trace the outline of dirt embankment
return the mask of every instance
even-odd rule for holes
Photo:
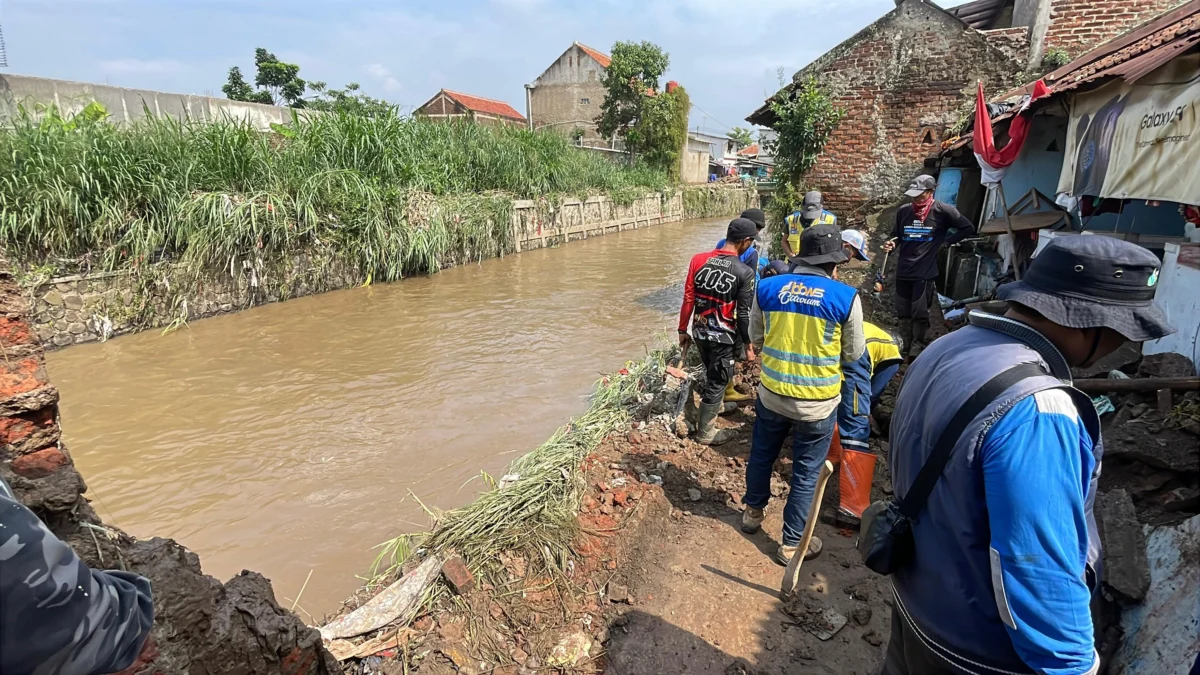
[[[324,675],[341,671],[337,663],[323,648],[318,634],[276,603],[269,581],[255,572],[243,572],[224,584],[202,573],[198,557],[171,540],[156,538],[138,542],[116,528],[104,525],[83,495],[87,488],[62,441],[58,420],[58,392],[48,380],[42,347],[28,321],[28,300],[9,273],[7,264],[0,258],[0,345],[5,357],[0,366],[0,475],[10,485],[19,499],[30,508],[91,567],[99,569],[121,569],[141,574],[152,581],[155,611],[154,639],[126,674],[225,673],[276,675]]]
[[[787,451],[776,463],[766,523],[758,534],[740,532],[741,500],[754,417],[752,400],[720,422],[737,430],[735,440],[713,449],[687,440],[673,415],[682,380],[661,372],[639,389],[629,419],[587,452],[576,478],[583,486],[575,536],[565,557],[552,559],[550,552],[498,553],[465,595],[441,594],[408,626],[392,626],[353,640],[357,655],[345,661],[349,673],[463,673],[511,675],[549,672],[639,674],[738,675],[788,673],[864,674],[876,672],[890,633],[891,596],[886,580],[862,567],[852,544],[857,531],[836,516],[837,480],[830,480],[816,533],[824,541],[824,553],[803,565],[799,599],[785,604],[777,598],[783,570],[769,557],[779,542],[783,501],[792,472]],[[1106,512],[1129,516],[1124,523],[1110,516],[1104,537],[1129,541],[1126,551],[1146,548],[1140,523],[1173,523],[1196,512],[1196,453],[1180,461],[1181,448],[1196,448],[1195,400],[1185,397],[1171,413],[1157,417],[1151,401],[1130,397],[1116,400],[1117,414],[1107,416],[1108,453],[1101,488],[1108,495],[1125,488],[1134,502],[1126,515],[1118,499]],[[892,326],[890,284],[877,296],[872,292],[879,245],[886,239],[891,211],[868,218],[875,257],[873,265],[853,264],[842,270],[842,279],[861,289],[867,318],[883,326]],[[1106,607],[1098,628],[1106,658],[1121,642],[1120,613],[1150,574],[1142,568],[1105,579]],[[881,429],[870,445],[879,456],[871,497],[873,501],[891,494],[885,440],[897,383],[892,384],[876,414]],[[1121,365],[1134,374],[1161,374],[1161,359],[1133,360]],[[758,380],[750,367],[738,387],[751,393]],[[933,338],[948,330],[935,321]],[[367,593],[347,606],[350,610],[371,595]]]

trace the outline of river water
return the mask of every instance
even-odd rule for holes
[[[151,331],[49,353],[50,376],[62,393],[62,424],[71,452],[89,487],[88,495],[101,516],[138,537],[169,536],[200,554],[206,572],[224,580],[246,567],[269,576],[281,603],[289,606],[312,571],[299,605],[316,617],[333,609],[356,588],[374,558],[373,546],[405,532],[423,531],[430,523],[414,495],[431,508],[448,509],[468,503],[482,488],[481,470],[497,476],[511,460],[542,443],[557,427],[585,409],[587,393],[600,375],[644,354],[660,332],[673,330],[687,259],[723,236],[726,219],[667,224],[490,260],[392,284],[337,291],[196,322],[167,336]]]

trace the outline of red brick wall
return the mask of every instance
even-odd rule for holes
[[[1063,49],[1073,58],[1149,20],[1162,13],[1182,4],[1179,0],[1052,0],[1051,19],[1045,38],[1045,50]]]
[[[990,91],[1017,83],[1022,65],[982,36],[928,5],[909,2],[818,61],[801,75],[813,74],[847,113],[806,180],[807,188],[822,190],[827,207],[847,223],[860,222],[866,210],[859,208],[868,201],[896,198],[927,157],[937,153],[940,142],[958,119],[961,106],[973,93],[975,81],[981,78]]]

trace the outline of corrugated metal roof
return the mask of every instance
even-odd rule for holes
[[[472,111],[499,116],[519,121],[525,121],[525,117],[510,105],[502,101],[475,96],[449,90],[441,89],[445,95]]]
[[[1134,82],[1200,42],[1200,0],[1193,0],[1085,54],[1071,63],[1047,75],[1046,79],[1056,95],[1108,77],[1121,77],[1129,82]]]
[[[945,10],[972,28],[979,30],[989,29],[997,16],[1011,0],[977,0]]]
[[[605,68],[608,68],[611,63],[611,56],[576,41],[574,44]]]

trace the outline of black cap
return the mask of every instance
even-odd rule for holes
[[[823,196],[821,192],[817,191],[806,192],[803,202],[801,211],[802,219],[809,220],[814,220],[820,216],[824,210],[823,205]]]
[[[908,189],[904,194],[909,197],[915,197],[919,196],[925,192],[930,191],[935,189],[937,184],[936,180],[931,175],[923,174],[916,177],[910,184]]]
[[[1034,259],[1022,280],[999,287],[996,297],[1029,307],[1056,324],[1073,328],[1107,327],[1136,342],[1157,339],[1175,332],[1163,313],[1153,303],[1161,263],[1154,254],[1140,246],[1114,238],[1097,235],[1075,235],[1055,237]]]
[[[812,265],[818,265],[828,263],[842,263],[847,261],[849,256],[842,247],[841,229],[837,225],[827,224],[820,224],[804,229],[800,236],[800,253],[791,261]]]
[[[740,217],[730,222],[727,230],[726,239],[731,242],[752,239],[757,235],[758,229],[753,221]]]
[[[740,217],[750,220],[754,223],[757,229],[762,230],[766,225],[766,218],[765,213],[762,209],[756,208],[751,208],[743,211],[740,215]]]

